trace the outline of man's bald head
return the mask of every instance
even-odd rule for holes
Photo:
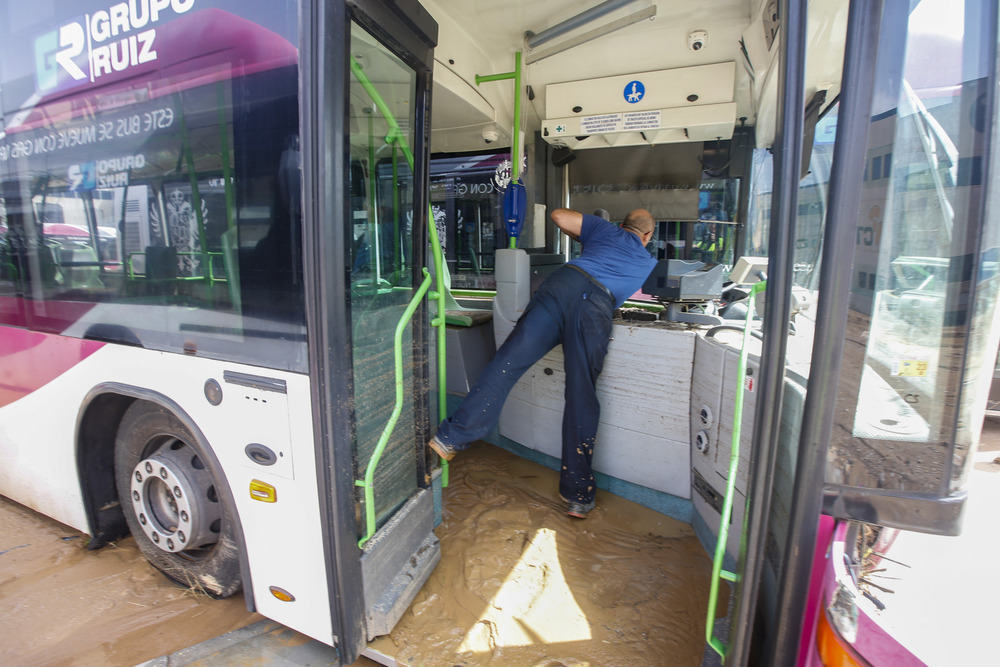
[[[626,217],[621,228],[636,232],[641,236],[652,233],[655,228],[655,222],[651,214],[646,209],[634,209]]]

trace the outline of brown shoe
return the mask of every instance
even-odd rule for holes
[[[435,436],[428,442],[428,446],[434,451],[443,459],[447,461],[451,460],[457,452],[448,445],[442,442]]]

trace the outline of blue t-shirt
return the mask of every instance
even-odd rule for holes
[[[639,290],[657,263],[635,234],[594,215],[584,214],[580,238],[582,245],[581,255],[569,263],[580,267],[610,290],[619,306]]]

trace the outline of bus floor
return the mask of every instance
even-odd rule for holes
[[[367,653],[382,663],[411,667],[464,666],[588,667],[626,665],[699,665],[704,651],[704,620],[711,563],[689,525],[599,490],[596,507],[584,521],[568,517],[557,494],[558,473],[485,443],[478,443],[451,462],[451,481],[443,494],[443,521],[435,530],[441,542],[442,560],[390,635],[374,640]],[[145,563],[129,537],[112,548],[86,552],[85,536],[0,497],[0,627],[18,642],[0,642],[0,664],[33,665],[187,665],[273,665],[336,664],[333,650],[245,610],[242,595],[218,602],[174,587]],[[378,664],[362,656],[353,667]]]
[[[371,647],[409,667],[504,665],[548,667],[663,665],[701,665],[711,563],[689,525],[600,490],[596,507],[584,521],[568,517],[558,494],[558,473],[480,441],[451,461],[449,487],[444,491],[443,520],[436,532],[441,542],[442,560],[391,634],[373,641]]]

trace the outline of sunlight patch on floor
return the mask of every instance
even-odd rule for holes
[[[547,527],[537,531],[486,610],[466,635],[458,651],[487,652],[499,647],[527,646],[538,643],[545,644],[591,640],[591,631],[587,619],[575,600],[564,577],[558,556],[556,533]]]

